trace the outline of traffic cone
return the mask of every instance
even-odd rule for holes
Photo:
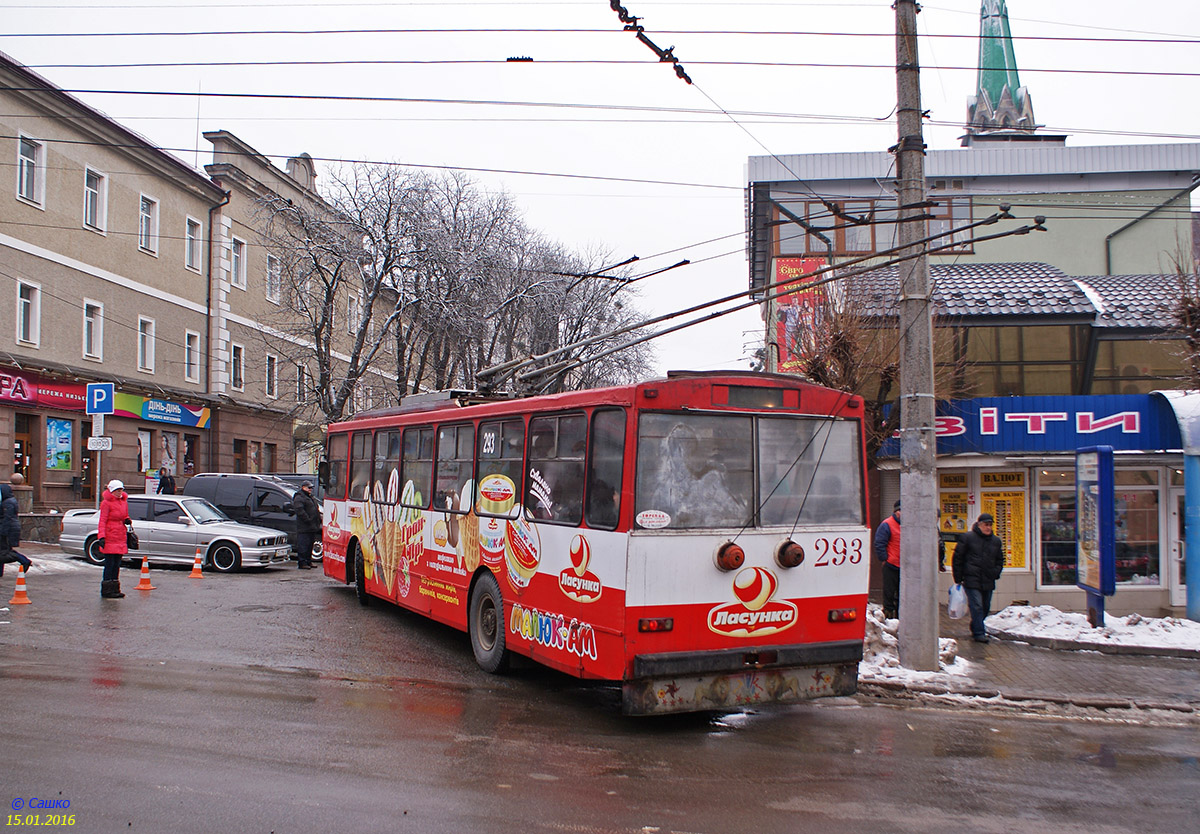
[[[16,583],[14,595],[9,601],[8,605],[18,605],[31,604],[31,600],[27,597],[25,578],[25,568],[22,566],[19,571]]]
[[[192,571],[189,576],[189,578],[204,578],[202,572],[202,546],[197,546],[194,564]]]
[[[141,567],[141,576],[139,584],[135,588],[135,590],[141,590],[145,591],[154,590],[156,586],[151,585],[148,562],[148,555],[144,554]]]

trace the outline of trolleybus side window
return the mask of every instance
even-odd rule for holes
[[[660,521],[657,525],[673,528],[741,527],[752,519],[754,486],[752,417],[688,414],[642,413],[639,423],[638,460],[635,507],[637,515],[651,510]]]
[[[479,429],[476,509],[479,514],[515,518],[520,511],[518,500],[522,483],[521,474],[524,461],[524,422],[520,419],[480,423]]]
[[[529,422],[529,461],[525,497],[525,508],[533,519],[577,525],[582,518],[585,450],[586,446],[586,414],[534,417]]]
[[[330,435],[327,459],[329,464],[329,473],[326,486],[326,497],[339,500],[345,497],[349,439],[347,434]]]
[[[398,499],[398,488],[389,494],[388,487],[392,480],[392,473],[397,472],[396,479],[399,480],[399,469],[401,436],[399,431],[376,431],[375,439],[374,465],[372,487],[372,499],[381,498],[386,502],[395,503]],[[376,484],[381,495],[375,496]]]
[[[589,528],[612,529],[616,527],[619,514],[624,462],[625,424],[625,413],[623,409],[598,409],[593,414],[592,419],[590,453],[587,474],[587,496],[586,519]]]
[[[365,500],[369,491],[372,472],[372,463],[371,432],[357,432],[352,435],[350,453],[350,487],[348,497],[352,500]]]
[[[469,425],[443,426],[438,429],[435,503],[435,509],[467,513],[470,509],[470,497],[466,495],[468,485],[473,479],[474,451],[474,426]]]
[[[829,419],[764,418],[758,419],[759,492],[761,524],[765,526],[807,524],[862,524],[864,511],[861,478],[860,447],[857,422]]]
[[[431,493],[433,458],[433,427],[405,429],[403,436],[403,461],[401,481],[401,504],[408,507],[419,508],[428,508]],[[412,485],[411,491],[408,484]]]

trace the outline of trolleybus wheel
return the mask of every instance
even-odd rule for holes
[[[474,654],[479,666],[488,673],[503,672],[508,666],[510,655],[505,646],[503,603],[500,588],[493,575],[489,572],[480,577],[472,591],[470,600],[468,629]]]
[[[365,585],[365,570],[363,553],[361,547],[355,543],[354,548],[354,575],[356,595],[359,605],[365,607],[370,605],[370,597],[367,593]]]

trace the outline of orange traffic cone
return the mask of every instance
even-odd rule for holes
[[[204,578],[202,572],[202,546],[197,546],[194,564],[192,571],[189,576],[189,578]]]
[[[154,590],[156,586],[151,585],[148,562],[148,556],[144,553],[141,568],[141,576],[139,584],[135,588],[135,590],[141,590],[145,591]]]
[[[31,604],[31,600],[27,596],[26,590],[25,575],[26,571],[23,565],[19,571],[16,583],[14,595],[9,601],[8,605],[16,605]]]

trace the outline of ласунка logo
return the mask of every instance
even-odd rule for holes
[[[769,570],[759,567],[750,567],[736,573],[732,585],[734,594],[738,601],[717,606],[709,611],[707,623],[710,630],[724,636],[738,638],[756,638],[781,632],[793,626],[797,621],[798,607],[790,601],[772,599],[778,587],[778,578]]]

